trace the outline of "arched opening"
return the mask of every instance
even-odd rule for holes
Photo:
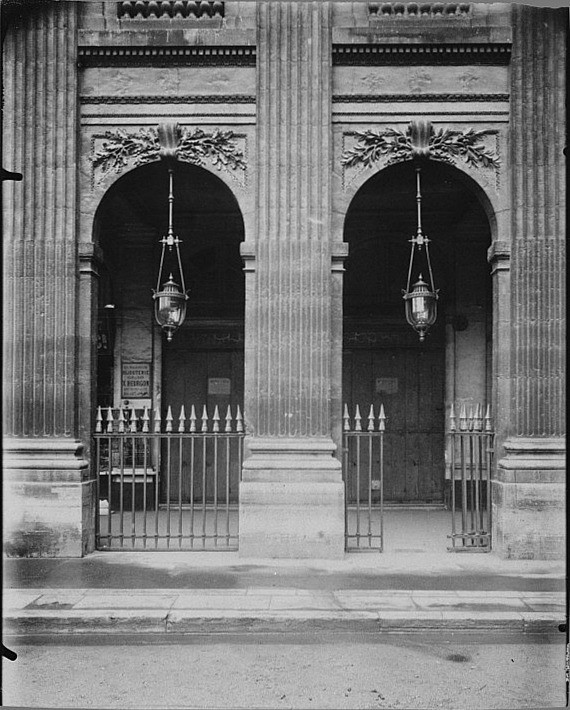
[[[491,223],[471,178],[448,164],[428,161],[422,169],[422,194],[423,232],[429,237],[435,285],[440,291],[437,321],[422,344],[405,319],[402,291],[406,286],[411,238],[416,232],[416,188],[414,163],[408,161],[386,168],[369,179],[357,192],[345,217],[344,240],[350,245],[344,282],[343,398],[352,413],[358,404],[365,422],[370,405],[384,405],[387,418],[384,469],[384,498],[387,503],[414,505],[444,505],[450,490],[451,472],[448,435],[448,416],[452,403],[469,405],[491,403],[492,291],[487,252],[491,242]],[[364,490],[347,490],[348,500],[368,495]]]
[[[216,406],[222,419],[231,405],[234,416],[238,405],[243,405],[243,342],[245,291],[243,266],[238,247],[244,238],[244,222],[237,202],[231,191],[220,178],[203,168],[183,163],[175,163],[173,230],[182,241],[180,248],[183,268],[189,296],[186,319],[169,344],[154,319],[152,289],[156,288],[161,246],[159,241],[168,229],[168,173],[164,163],[158,162],[133,170],[119,179],[105,195],[96,214],[95,235],[103,260],[99,289],[97,404],[103,407],[159,410],[163,423],[170,407],[178,432],[180,410],[184,406],[187,432],[193,405],[197,416],[199,431],[204,405],[211,423]],[[169,456],[170,483],[157,486],[159,503],[175,500],[180,505],[188,503],[192,476],[186,474],[186,452],[180,458],[178,449]],[[157,442],[144,466],[159,473],[165,459]],[[206,497],[196,483],[191,495]],[[237,484],[232,484],[231,498],[237,499]],[[193,460],[191,467],[203,466],[201,461]]]

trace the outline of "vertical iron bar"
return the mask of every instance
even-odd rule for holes
[[[343,457],[344,461],[343,472],[343,476],[345,500],[344,512],[345,522],[345,552],[349,547],[349,539],[348,516],[348,507],[349,503],[348,496],[348,487],[347,483],[348,475],[348,469],[349,453],[348,455],[349,438],[347,434],[343,433]]]
[[[360,474],[361,452],[361,438],[357,433],[356,437],[357,449],[357,495],[356,499],[357,509],[356,526],[357,546],[360,547]]]
[[[147,467],[148,469],[148,440],[146,436],[142,439],[143,445],[143,465],[144,469],[143,492],[143,548],[146,549],[147,541],[147,507],[148,503],[147,496],[148,474]]]
[[[239,545],[239,504],[240,486],[242,478],[243,458],[243,445],[244,437],[240,434],[238,441],[238,463],[239,467],[238,476],[238,485],[237,489],[238,501],[237,499],[238,507],[238,513],[236,517],[236,531],[237,541]]]
[[[171,476],[171,439],[169,434],[166,434],[167,448],[167,480],[166,503],[166,543],[167,549],[169,549],[170,543],[170,498]]]
[[[494,434],[485,434],[486,441],[487,457],[487,472],[486,476],[487,482],[487,523],[489,538],[488,536],[490,550],[492,547],[492,501],[491,478],[493,457],[494,441]]]
[[[158,479],[162,478],[162,461],[159,469],[159,458],[157,458],[155,476],[155,504],[154,537],[155,549],[158,548],[159,524],[159,496],[160,492],[159,487],[160,483]],[[161,452],[161,437],[159,432],[155,438],[154,444],[156,444],[156,451]]]
[[[477,510],[479,533],[485,533],[485,527],[483,519],[483,507],[481,497],[483,493],[483,435],[478,433],[477,438]]]
[[[133,549],[135,546],[136,528],[135,519],[135,508],[136,486],[136,447],[134,435],[131,439],[132,455],[132,484],[131,488],[132,492],[131,507],[131,545]]]
[[[110,435],[108,438],[108,503],[109,507],[107,525],[107,544],[110,549],[112,545],[112,508],[111,504],[112,478],[112,439]]]
[[[178,534],[179,550],[182,546],[182,518],[183,514],[182,507],[182,495],[183,455],[183,439],[181,434],[179,434],[179,448],[178,493],[179,500],[178,513]]]
[[[372,546],[372,471],[373,449],[373,434],[369,433],[368,435],[369,445],[368,480],[368,545],[370,549]]]
[[[207,438],[205,434],[202,439],[203,444],[202,449],[203,458],[202,459],[202,547],[205,548],[206,544],[206,468]]]
[[[195,450],[195,438],[192,433],[190,440],[191,447],[190,458],[191,463],[190,466],[190,534],[191,546],[193,549],[194,543],[194,476],[195,472],[194,468]]]
[[[464,442],[465,435],[460,432],[460,447],[461,469],[462,499],[462,532],[464,536],[467,531],[466,529],[467,525],[467,479],[466,472],[465,449],[465,440]],[[465,547],[465,537],[462,537],[462,543]]]
[[[471,528],[471,532],[475,532],[476,528],[475,517],[475,499],[474,470],[474,442],[473,437],[476,435],[471,431],[468,436],[469,446],[469,461],[470,483],[470,492],[471,496],[470,501],[471,501],[470,508]]]
[[[380,430],[380,435],[380,533],[381,535],[380,548],[381,553],[384,548],[384,520],[383,516],[384,508],[384,430]]]
[[[123,548],[124,542],[124,523],[123,519],[124,511],[124,440],[122,435],[118,433],[120,448],[119,456],[120,464],[120,506],[119,531],[120,547]]]
[[[96,528],[96,549],[100,548],[100,501],[101,497],[100,490],[100,439],[96,437],[96,452],[95,456],[96,474],[96,508],[95,512]]]
[[[218,507],[217,503],[218,489],[218,448],[219,434],[214,434],[213,440],[214,444],[214,509],[213,513],[214,521],[214,544],[217,548],[218,540]]]
[[[456,434],[452,432],[451,435],[451,493],[452,515],[452,547],[456,548],[456,500],[455,481],[456,459]]]
[[[230,492],[230,450],[231,440],[228,435],[226,438],[226,505],[226,547],[229,547],[230,543],[230,510],[229,506]]]

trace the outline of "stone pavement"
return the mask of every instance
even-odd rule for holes
[[[316,630],[343,631],[485,630],[498,629],[519,632],[556,632],[565,619],[565,571],[563,563],[502,560],[491,554],[390,554],[346,555],[343,560],[246,560],[232,553],[96,553],[82,559],[5,559],[3,600],[4,636],[76,633],[81,634],[291,632]]]
[[[327,591],[286,588],[258,588],[237,590],[215,589],[182,591],[178,589],[148,590],[109,589],[9,590],[4,595],[4,629],[7,634],[98,633],[226,633],[242,631],[274,632],[321,630],[380,631],[384,630],[401,631],[420,629],[507,629],[515,631],[554,631],[564,619],[564,595],[560,592],[488,592],[405,590],[349,590]]]

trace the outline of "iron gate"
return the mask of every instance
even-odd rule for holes
[[[494,434],[489,405],[483,417],[483,407],[479,404],[470,408],[469,415],[464,404],[460,407],[459,428],[456,420],[455,407],[451,405],[450,418],[451,460],[451,501],[452,527],[450,551],[477,551],[486,552],[491,550],[491,475],[494,451]]]
[[[371,404],[364,431],[359,406],[356,405],[354,417],[351,421],[346,403],[343,415],[343,476],[345,487],[345,550],[350,551],[382,551],[384,542],[383,520],[384,452],[385,412],[382,404],[377,417]]]
[[[157,408],[152,414],[147,410],[98,408],[96,420],[95,449],[98,501],[96,516],[96,545],[101,550],[168,550],[230,550],[238,547],[238,500],[243,454],[243,419],[239,406],[234,417],[229,406],[222,423],[217,406],[210,420],[205,405],[199,420],[193,405],[188,419],[183,405],[175,422],[170,406],[163,421]]]

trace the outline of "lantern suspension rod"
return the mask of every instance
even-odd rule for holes
[[[419,165],[416,168],[416,175],[417,193],[416,197],[417,207],[417,235],[419,248],[421,249],[423,239],[421,219],[421,200],[422,202],[421,190],[420,177],[421,169]]]
[[[169,166],[168,170],[169,174],[169,195],[168,199],[169,205],[169,219],[167,241],[171,251],[174,243],[179,240],[175,240],[173,229],[173,205],[174,201],[173,186],[173,168]]]

